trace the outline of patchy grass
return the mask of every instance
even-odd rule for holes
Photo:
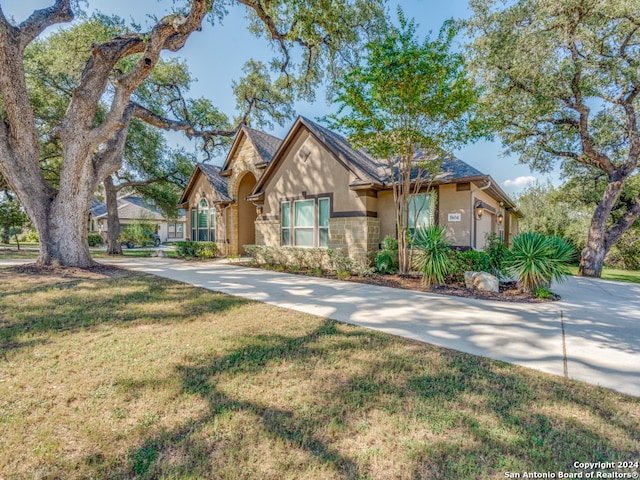
[[[0,470],[2,478],[130,478],[329,479],[504,478],[504,471],[573,471],[573,461],[638,460],[640,453],[640,399],[504,363],[435,347],[150,276],[108,268],[88,272],[79,270],[0,269]]]
[[[38,259],[38,250],[34,248],[22,249],[18,251],[17,248],[13,247],[9,248],[0,246],[0,259]],[[150,257],[156,250],[155,248],[151,249],[129,249],[123,248],[123,257],[133,257],[137,258],[142,257]],[[91,254],[93,258],[108,258],[112,256],[106,254],[104,250],[91,249]],[[178,253],[174,250],[165,250],[169,258],[179,258]]]
[[[612,280],[633,283],[640,283],[640,271],[636,271],[617,269],[609,268],[604,266],[601,278],[607,280]],[[573,265],[570,269],[572,275],[578,275],[578,267]]]

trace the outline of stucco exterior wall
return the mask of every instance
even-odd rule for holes
[[[497,216],[501,209],[498,201],[488,194],[486,190],[482,191],[479,190],[474,193],[475,201],[479,200],[491,208],[496,212],[492,212],[486,209],[481,219],[476,219],[475,240],[475,247],[477,250],[481,250],[485,247],[487,234],[495,233],[499,233],[497,220]],[[471,183],[472,189],[478,188],[478,185]]]
[[[439,203],[438,224],[446,227],[445,234],[451,241],[454,246],[465,247],[471,247],[471,242],[470,237],[472,216],[471,207],[471,194],[470,190],[462,191],[457,191],[457,184],[446,184],[439,187],[438,205]],[[449,221],[449,215],[459,215],[461,221]]]
[[[301,199],[307,197],[325,194],[332,194],[331,209],[332,217],[337,215],[350,216],[357,214],[365,215],[367,206],[367,198],[350,189],[349,185],[355,178],[311,135],[305,130],[301,130],[300,134],[295,138],[269,180],[265,186],[265,198],[263,214],[263,218],[279,218],[281,202],[285,200]]]
[[[380,223],[380,243],[386,236],[390,236],[396,238],[397,234],[396,229],[395,204],[392,191],[390,190],[376,192],[378,196],[377,201],[378,218]]]

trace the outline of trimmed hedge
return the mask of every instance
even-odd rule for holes
[[[208,242],[180,241],[174,243],[180,256],[193,258],[206,259],[210,259],[216,257],[219,251],[216,243],[207,241]]]

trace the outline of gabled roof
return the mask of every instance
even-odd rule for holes
[[[350,186],[355,189],[362,188],[386,189],[391,187],[390,173],[386,160],[375,158],[364,149],[356,149],[342,136],[304,117],[298,117],[269,166],[257,183],[252,195],[256,195],[261,192],[269,176],[274,172],[287,145],[291,143],[294,137],[301,128],[305,128],[324,146],[334,155],[337,160],[358,177]],[[434,185],[455,182],[487,179],[491,178],[460,159],[453,156],[448,156],[442,160],[441,170],[433,181]],[[418,169],[416,168],[412,174],[412,181],[417,177]]]
[[[247,126],[243,125],[237,135],[221,169],[220,174],[227,177],[230,173],[230,166],[231,160],[234,156],[243,137],[246,136],[256,150],[261,160],[260,164],[266,164],[270,163],[278,149],[282,143],[281,139],[266,133]]]
[[[126,195],[117,199],[118,209],[118,214],[119,218],[124,220],[131,219],[131,220],[143,218],[147,218],[151,220],[164,221],[165,217],[157,207],[149,205],[142,197],[134,195]],[[91,215],[96,219],[107,218],[107,209],[106,204],[101,204],[91,209]]]
[[[198,163],[188,182],[186,187],[183,192],[179,201],[179,205],[182,205],[186,203],[191,191],[195,185],[198,174],[202,173],[207,179],[218,196],[220,203],[231,202],[232,200],[227,193],[227,179],[221,176],[219,167],[203,163]]]

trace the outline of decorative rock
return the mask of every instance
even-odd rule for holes
[[[467,288],[474,290],[493,292],[498,293],[499,291],[499,282],[497,277],[486,272],[474,272],[468,271],[464,273],[465,284]]]
[[[167,256],[166,252],[163,250],[158,249],[150,256],[155,257],[161,257],[166,258]]]

